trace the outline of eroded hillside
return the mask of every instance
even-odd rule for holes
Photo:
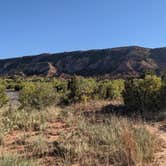
[[[42,54],[35,56],[28,56],[17,58],[10,59],[0,60],[0,75],[11,75],[16,74],[29,76],[35,75],[52,76],[56,75],[59,76],[63,74],[67,74],[71,75],[75,74],[85,76],[102,76],[104,75],[114,77],[138,76],[147,71],[152,71],[157,73],[161,73],[165,71],[166,67],[166,48],[151,49],[135,46],[125,47],[97,50],[82,51],[68,52],[53,54]]]

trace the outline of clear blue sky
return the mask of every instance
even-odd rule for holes
[[[76,50],[83,50],[95,48],[104,48],[131,45],[138,45],[148,47],[159,47],[166,46],[166,0],[0,0],[0,59],[5,58],[27,55],[31,55],[48,52],[49,53]]]

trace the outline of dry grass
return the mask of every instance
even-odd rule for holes
[[[101,165],[105,166],[110,165],[120,166],[127,165],[133,165],[147,163],[151,162],[154,156],[154,154],[158,147],[158,143],[154,136],[151,135],[142,124],[138,123],[134,123],[126,118],[113,116],[109,118],[109,120],[103,122],[99,122],[96,118],[91,119],[89,118],[87,119],[82,116],[76,117],[70,111],[68,118],[70,119],[66,119],[65,118],[66,122],[70,122],[70,126],[74,125],[74,129],[70,131],[63,133],[61,140],[62,140],[60,145],[65,149],[64,157],[61,162],[62,165],[69,165],[76,164],[80,166],[97,166]]]
[[[0,166],[36,166],[38,163],[35,161],[31,159],[21,158],[17,155],[15,154],[6,154],[0,157]]]
[[[33,139],[28,145],[26,149],[26,151],[29,155],[34,156],[43,156],[49,153],[50,149],[49,150],[49,145],[46,139],[43,135],[40,135],[36,137],[34,141]]]
[[[148,164],[153,160],[154,154],[158,147],[158,143],[155,137],[147,131],[142,122],[135,122],[124,117],[119,117],[109,114],[98,115],[92,114],[88,117],[83,114],[87,111],[89,112],[101,109],[110,103],[106,101],[96,103],[92,102],[85,104],[78,104],[63,108],[57,107],[52,107],[39,111],[33,110],[29,111],[14,109],[1,109],[0,114],[1,121],[0,122],[1,129],[0,134],[0,140],[1,144],[0,149],[1,152],[0,165],[6,164],[7,166],[13,163],[18,166],[39,165],[52,165],[70,166],[74,165],[81,166],[108,166],[112,165],[117,166],[129,166]]]

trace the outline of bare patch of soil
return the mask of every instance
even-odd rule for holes
[[[153,134],[156,135],[157,138],[161,140],[161,150],[155,154],[155,156],[154,163],[151,165],[156,166],[166,166],[166,120],[161,122],[160,122],[152,124],[153,125],[147,125],[147,129]]]

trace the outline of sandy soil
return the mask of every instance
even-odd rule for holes
[[[156,166],[166,166],[166,119],[165,121],[156,123],[149,125],[147,125],[147,129],[153,134],[156,135],[157,138],[161,140],[161,150],[155,154],[155,156],[154,163],[151,165]]]

